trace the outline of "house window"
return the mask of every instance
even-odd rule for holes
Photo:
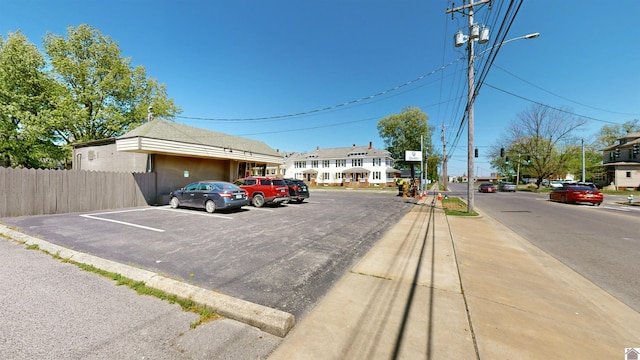
[[[322,166],[323,168],[327,168],[330,167],[330,161],[328,160],[323,160],[322,162]]]
[[[330,174],[328,172],[324,172],[323,174],[322,172],[322,180],[329,180],[330,178]]]
[[[352,167],[361,167],[362,165],[362,159],[360,158],[358,159],[351,159],[351,163]]]
[[[340,160],[336,160],[336,167],[346,167],[346,159],[338,159]]]
[[[631,178],[631,173],[632,172],[628,171],[626,173],[626,178]]]
[[[381,172],[377,171],[375,172],[373,172],[372,175],[374,180],[380,180],[381,178]]]
[[[297,161],[294,163],[294,167],[297,168],[306,168],[306,161]]]
[[[314,168],[318,168],[318,160],[313,160],[311,163],[311,167]]]
[[[336,173],[335,175],[335,179],[339,180],[342,179],[344,174],[342,173]]]
[[[381,166],[381,160],[383,159],[379,158],[374,158],[373,161],[373,166]]]

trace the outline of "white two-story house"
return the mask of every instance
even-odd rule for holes
[[[606,182],[617,189],[621,190],[632,189],[640,189],[640,133],[631,133],[617,139],[617,143],[603,149],[603,165],[605,169]]]
[[[339,186],[350,186],[354,187],[365,186],[395,186],[395,178],[400,175],[400,171],[393,168],[394,160],[387,150],[375,149],[370,141],[369,146],[358,146],[354,145],[350,147],[322,149],[318,148],[314,151],[306,153],[295,153],[287,154],[284,163],[285,177],[301,179],[312,185]]]

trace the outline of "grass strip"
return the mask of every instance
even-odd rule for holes
[[[146,286],[144,282],[140,281],[135,281],[125,277],[120,274],[107,271],[97,268],[95,266],[77,262],[67,258],[63,259],[57,254],[52,254],[45,250],[41,250],[37,244],[32,244],[25,247],[29,250],[37,250],[49,255],[65,263],[73,264],[83,270],[89,272],[114,280],[118,286],[126,286],[134,290],[140,295],[145,295],[152,296],[170,303],[180,305],[183,310],[198,314],[200,318],[189,326],[193,329],[200,325],[213,320],[221,318],[214,309],[197,303],[191,300],[168,294],[164,291]]]
[[[455,216],[478,216],[478,213],[474,211],[470,213],[466,210],[468,210],[467,204],[461,199],[457,197],[448,197],[442,199],[442,205],[446,215]]]

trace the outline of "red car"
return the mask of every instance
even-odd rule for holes
[[[236,179],[233,183],[237,186],[247,191],[252,205],[259,208],[266,204],[274,204],[278,205],[284,203],[288,203],[290,200],[289,190],[287,185],[283,179],[258,176]]]
[[[479,186],[479,192],[484,193],[493,193],[497,192],[497,189],[495,185],[490,183],[484,183]]]
[[[551,201],[555,201],[569,203],[589,203],[599,206],[603,201],[603,194],[593,187],[582,185],[575,185],[563,184],[563,187],[554,188],[549,197]]]

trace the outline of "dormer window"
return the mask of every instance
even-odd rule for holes
[[[347,157],[354,157],[361,156],[365,156],[368,154],[365,152],[351,152],[347,154]]]

